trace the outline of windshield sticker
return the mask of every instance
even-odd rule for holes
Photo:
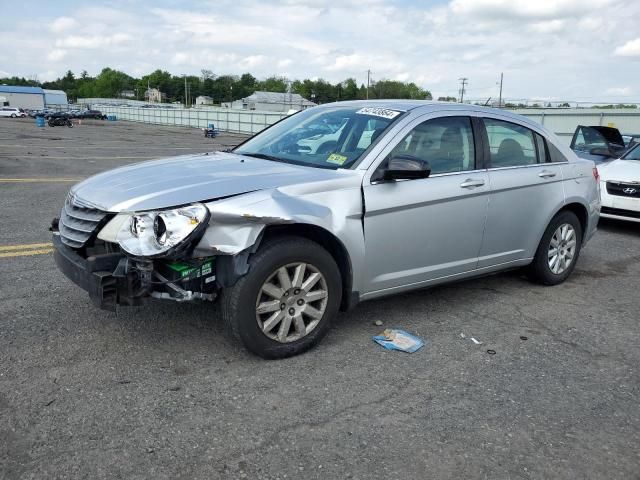
[[[392,119],[401,114],[403,112],[383,108],[371,107],[364,107],[354,113],[359,114],[375,116],[390,119]]]
[[[333,154],[329,155],[326,161],[333,164],[342,165],[348,160],[348,156],[339,155],[341,154],[331,153]]]

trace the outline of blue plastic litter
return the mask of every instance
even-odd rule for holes
[[[389,350],[397,350],[409,353],[413,353],[424,346],[424,341],[421,339],[403,330],[397,329],[385,329],[381,335],[374,336],[373,340],[380,345]]]

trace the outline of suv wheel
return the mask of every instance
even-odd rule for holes
[[[16,114],[14,113],[12,113],[11,116],[11,118],[16,118]]]
[[[579,256],[582,239],[582,230],[581,225],[576,215],[569,211],[563,211],[556,215],[549,224],[542,238],[533,261],[529,267],[529,274],[535,280],[546,285],[555,285],[561,283],[567,279],[574,269]]]
[[[342,285],[339,269],[331,255],[319,245],[307,239],[294,237],[279,237],[266,242],[250,260],[249,273],[239,279],[235,285],[222,291],[221,310],[223,319],[235,337],[241,341],[248,350],[264,358],[272,359],[283,358],[304,352],[319,342],[327,332],[332,319],[336,314],[340,305]]]

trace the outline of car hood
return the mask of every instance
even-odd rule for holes
[[[618,159],[620,160],[615,160],[604,165],[599,165],[598,168],[602,180],[607,181],[617,181],[629,183],[640,183],[640,160],[626,160]]]
[[[194,202],[203,202],[259,190],[283,187],[288,185],[313,183],[353,176],[356,181],[360,177],[352,170],[333,170],[300,166],[227,153],[217,152],[208,154],[182,156],[139,163],[100,173],[77,184],[71,189],[71,193],[84,203],[99,209],[112,212],[149,210],[167,208]]]

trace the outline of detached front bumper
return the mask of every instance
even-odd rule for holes
[[[53,240],[55,261],[59,269],[73,282],[88,293],[92,300],[98,307],[109,310],[115,310],[115,305],[119,302],[118,289],[122,287],[123,280],[112,275],[120,261],[124,256],[120,253],[112,253],[93,256],[84,259],[73,250],[62,243],[59,235],[53,234]]]

